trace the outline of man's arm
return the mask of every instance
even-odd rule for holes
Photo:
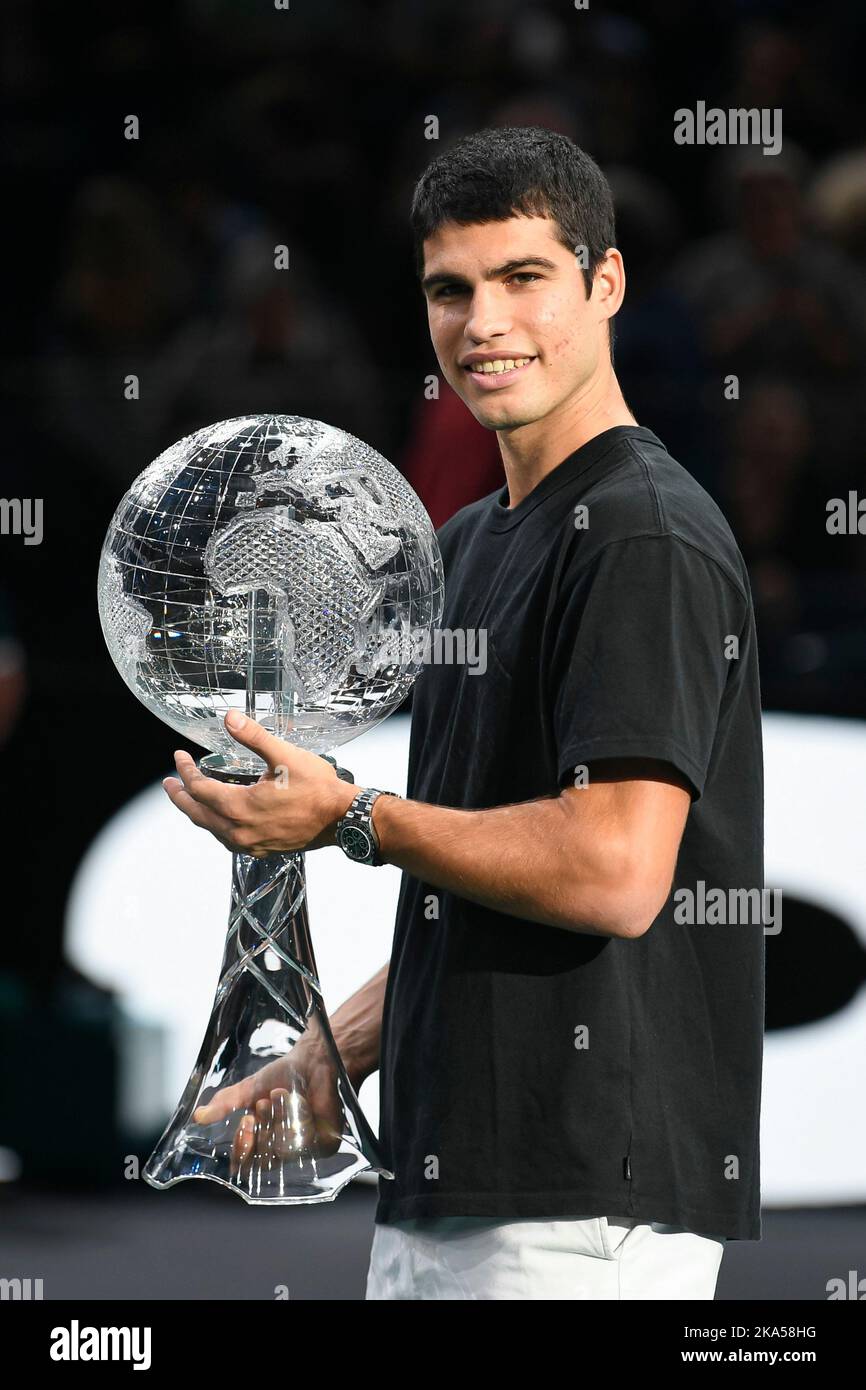
[[[668,762],[641,758],[592,763],[589,783],[543,799],[482,810],[464,810],[382,796],[374,803],[373,818],[384,858],[424,881],[510,915],[579,932],[626,938],[637,937],[649,928],[668,896],[691,799],[688,780]],[[261,754],[269,769],[252,787],[226,786],[201,773],[187,752],[174,754],[180,780],[166,778],[163,785],[175,805],[229,848],[255,857],[335,845],[336,826],[361,788],[339,780],[333,767],[311,752],[282,742],[253,720],[226,716],[226,727],[236,740]]]
[[[389,965],[387,962],[378,973],[338,1008],[331,1017],[332,1033],[352,1084],[357,1091],[364,1080],[379,1068],[382,1017]]]
[[[669,764],[646,759],[626,759],[594,764],[587,786],[567,788],[557,797],[482,810],[467,811],[382,796],[374,802],[373,819],[383,858],[423,881],[507,914],[576,931],[623,938],[637,937],[649,928],[668,897],[691,799],[688,782]]]

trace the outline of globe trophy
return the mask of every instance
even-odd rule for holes
[[[233,741],[222,720],[230,709],[239,709],[282,739],[328,758],[340,776],[354,780],[327,752],[371,728],[401,704],[422,668],[424,644],[442,615],[443,571],[434,529],[420,501],[397,469],[368,445],[333,426],[296,416],[256,415],[219,422],[184,438],[160,455],[133,483],[113,515],[99,559],[98,604],[105,641],[122,678],[141,702],[173,729],[210,751],[198,763],[205,775],[248,786],[267,770],[260,757]],[[221,1182],[251,1204],[291,1204],[333,1200],[352,1178],[366,1169],[390,1178],[337,1049],[322,998],[309,929],[303,852],[256,857],[235,851],[232,862],[229,920],[218,987],[202,1047],[178,1106],[142,1173],[160,1190],[190,1177]]]

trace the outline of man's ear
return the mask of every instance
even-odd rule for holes
[[[604,318],[611,319],[619,311],[624,298],[626,283],[623,258],[619,250],[614,247],[607,249],[605,258],[596,269],[593,285],[593,293]]]

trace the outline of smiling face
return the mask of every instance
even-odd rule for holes
[[[556,224],[548,217],[512,217],[507,220],[462,226],[448,221],[424,242],[424,285],[431,338],[444,377],[484,427],[508,431],[542,420],[591,395],[599,380],[610,375],[608,320],[621,304],[624,282],[620,254],[613,250],[597,271],[589,299],[579,258],[558,240]]]

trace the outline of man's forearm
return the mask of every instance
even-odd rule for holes
[[[336,1044],[353,1085],[357,1090],[363,1080],[378,1069],[384,999],[389,967],[387,962],[380,971],[337,1009],[331,1018],[331,1026]]]
[[[621,934],[611,907],[617,891],[625,849],[616,835],[586,834],[582,848],[577,848],[569,810],[558,797],[482,810],[464,810],[382,796],[374,803],[373,818],[384,859],[432,886],[446,889],[489,908],[532,921],[607,936]]]

